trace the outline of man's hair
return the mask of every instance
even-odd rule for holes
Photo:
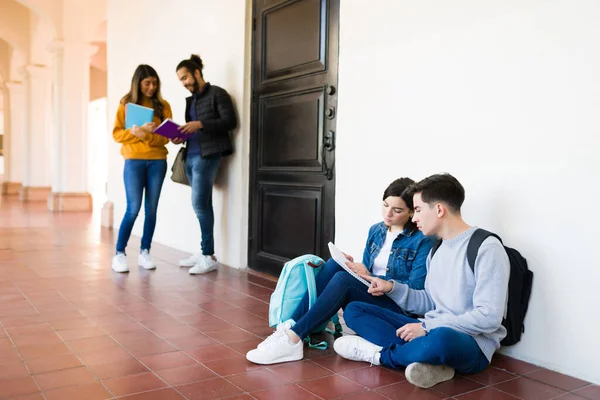
[[[419,193],[421,194],[421,199],[430,206],[434,203],[438,202],[443,203],[452,211],[460,214],[460,210],[465,198],[465,192],[464,188],[456,178],[447,173],[442,173],[429,176],[408,188],[412,195]]]
[[[203,77],[203,71],[202,73],[204,67],[202,59],[197,55],[192,54],[190,58],[183,60],[177,65],[176,70],[177,71],[182,68],[186,68],[193,77],[195,71],[198,70],[202,79]]]
[[[413,180],[407,177],[403,177],[395,180],[386,188],[383,194],[383,200],[384,200],[391,196],[394,197],[400,197],[406,204],[410,212],[414,211],[413,202],[413,197],[407,191],[408,188],[415,183]],[[406,229],[416,230],[416,224],[413,223],[410,217],[408,221],[403,228]]]

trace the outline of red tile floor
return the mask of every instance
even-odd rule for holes
[[[161,400],[184,399],[385,399],[507,399],[544,400],[556,398],[600,400],[600,387],[502,356],[495,357],[492,367],[475,376],[459,377],[428,390],[416,388],[405,381],[403,371],[395,371],[344,360],[330,351],[309,350],[304,361],[264,367],[250,364],[244,358],[245,351],[255,347],[270,331],[266,321],[269,296],[275,285],[273,280],[254,274],[225,267],[207,275],[192,277],[175,264],[184,253],[158,245],[152,251],[158,265],[157,271],[144,271],[135,266],[138,238],[133,238],[129,247],[131,272],[126,275],[114,274],[110,268],[114,239],[113,232],[99,228],[98,217],[85,214],[50,214],[43,205],[21,205],[17,200],[4,198],[0,206],[0,399],[76,399],[89,400],[102,399]]]

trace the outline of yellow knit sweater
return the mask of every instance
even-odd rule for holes
[[[165,146],[169,141],[167,138],[153,133],[148,133],[144,139],[140,139],[132,134],[129,129],[125,129],[125,105],[121,102],[117,111],[113,133],[113,137],[116,142],[122,144],[120,153],[126,159],[142,159],[147,160],[166,159],[168,152]],[[163,100],[164,108],[164,119],[168,118],[172,118],[172,111],[169,103]],[[141,105],[146,107],[153,108],[151,101],[145,99]],[[152,121],[158,126],[162,121],[155,115]]]

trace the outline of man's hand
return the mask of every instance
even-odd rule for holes
[[[381,296],[389,292],[393,289],[393,282],[385,280],[375,277],[368,275],[359,275],[372,284],[370,286],[367,291],[374,296]]]
[[[396,334],[398,337],[407,342],[419,337],[427,335],[421,324],[423,323],[411,323],[403,326],[396,330]]]
[[[359,275],[369,275],[369,272],[365,266],[361,263],[347,262],[346,265],[348,267],[354,272]]]
[[[177,129],[183,133],[187,134],[191,134],[203,128],[202,122],[198,121],[191,121],[181,126]]]
[[[184,140],[186,139],[180,138],[175,138],[171,139],[172,140],[170,141],[174,144],[178,145],[186,141]]]
[[[147,134],[143,129],[136,125],[133,125],[131,129],[130,130],[131,134],[132,134],[142,140],[146,137]]]
[[[156,124],[153,122],[149,122],[142,125],[141,129],[148,133],[152,133],[156,127]]]

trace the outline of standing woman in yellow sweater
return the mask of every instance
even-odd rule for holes
[[[160,80],[155,70],[150,65],[139,65],[132,78],[130,91],[122,98],[117,112],[113,135],[115,141],[122,144],[121,153],[125,160],[123,176],[127,201],[127,208],[119,229],[116,253],[112,261],[112,269],[117,272],[129,272],[125,256],[125,249],[144,197],[145,218],[138,265],[146,269],[152,269],[156,267],[149,253],[155,228],[158,203],[167,168],[166,156],[168,152],[165,146],[168,142],[168,139],[152,132],[165,118],[172,118],[172,112],[169,103],[162,99],[160,89]],[[126,108],[127,103],[133,103],[154,109],[153,121],[140,126],[135,126],[125,130]]]

